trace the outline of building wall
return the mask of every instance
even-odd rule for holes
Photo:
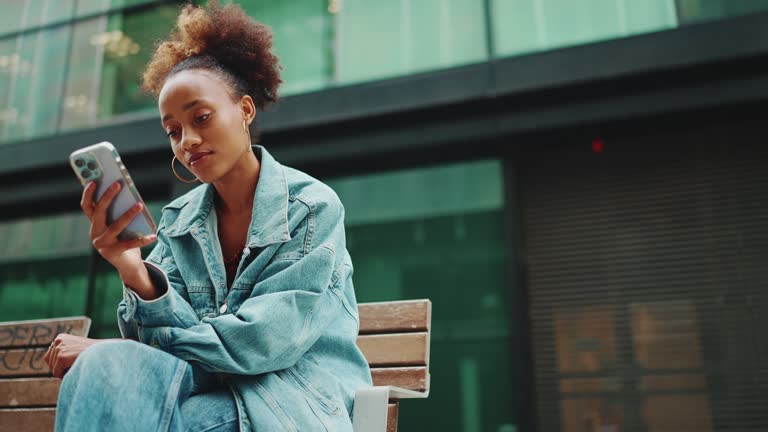
[[[768,416],[764,409],[768,392],[768,342],[764,330],[768,313],[768,227],[765,216],[768,206],[768,153],[762,141],[763,127],[757,122],[737,122],[681,130],[651,131],[633,136],[620,132],[604,139],[598,152],[587,143],[569,142],[528,148],[524,154],[521,178],[533,358],[539,430],[581,431],[590,430],[759,431],[768,428]]]
[[[651,340],[644,355],[656,360],[653,325],[682,317],[688,337],[716,315],[701,315],[699,307],[677,302],[657,310],[646,302],[617,312],[598,307],[542,316],[540,310],[554,307],[537,283],[541,274],[568,274],[548,244],[538,246],[536,233],[556,233],[568,212],[542,206],[537,232],[531,226],[532,196],[547,184],[554,203],[566,202],[585,176],[599,183],[605,167],[595,163],[583,130],[653,128],[660,123],[638,117],[663,114],[703,100],[689,85],[712,73],[701,59],[694,69],[651,83],[634,78],[647,70],[621,70],[634,57],[657,60],[651,53],[670,47],[658,44],[609,59],[597,59],[588,79],[582,74],[591,49],[622,54],[622,46],[638,47],[637,35],[664,30],[664,41],[685,26],[768,9],[768,2],[663,1],[593,0],[578,10],[570,0],[293,1],[243,1],[244,10],[275,29],[275,48],[285,66],[287,104],[266,116],[264,142],[280,159],[330,183],[346,205],[349,248],[356,267],[355,280],[359,302],[424,297],[434,301],[433,392],[428,400],[402,404],[401,429],[485,431],[576,430],[621,422],[625,430],[635,430],[671,400],[620,390],[615,400],[611,382],[655,385],[633,370],[605,367],[595,349],[622,354],[621,368],[634,361],[632,324]],[[167,33],[178,7],[174,1],[7,0],[0,26],[0,149],[9,149],[0,173],[0,288],[0,312],[10,320],[86,314],[94,319],[93,337],[116,337],[115,308],[121,296],[116,273],[95,255],[87,241],[87,222],[77,208],[78,185],[65,163],[67,148],[107,137],[126,150],[124,159],[157,218],[161,206],[185,190],[168,173],[169,156],[152,100],[138,91],[138,76],[151,51],[151,41]],[[702,413],[703,430],[728,430],[728,405],[723,402],[738,385],[753,391],[745,375],[717,375],[718,363],[667,378],[677,384],[660,395]],[[708,104],[743,95],[717,91],[747,73],[760,74],[760,59],[705,82]],[[761,364],[764,346],[745,342],[718,347],[723,353],[738,352],[743,362]],[[623,181],[640,194],[658,173],[643,171]],[[430,90],[432,107],[401,102],[419,95]],[[62,163],[33,165],[29,159],[59,153]],[[551,261],[551,267],[517,266],[533,257]],[[651,98],[640,92],[667,86],[680,88]],[[604,161],[623,153],[608,140]],[[598,279],[588,274],[581,290],[588,295]],[[685,159],[689,164],[717,162],[717,156]],[[736,342],[747,324],[740,324],[731,336],[715,335]],[[614,82],[605,78],[614,60],[620,73]],[[646,159],[646,168],[677,160]],[[664,214],[651,212],[637,223],[651,222]],[[591,376],[570,376],[585,364]],[[699,351],[716,349],[701,339],[697,339]],[[613,212],[612,196],[598,202]],[[632,172],[622,167],[608,182]],[[551,145],[552,135],[571,138]],[[597,225],[598,235],[616,235]],[[626,114],[617,125],[612,113]],[[734,45],[751,47],[747,41],[735,40]],[[746,424],[763,424],[745,415]],[[370,111],[355,109],[362,100]],[[289,111],[290,122],[278,117]],[[694,128],[689,123],[674,130]]]

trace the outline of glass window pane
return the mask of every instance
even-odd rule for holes
[[[29,96],[30,103],[25,116],[28,120],[23,136],[28,138],[36,136],[53,134],[57,131],[59,118],[62,106],[67,55],[67,48],[72,32],[72,26],[62,26],[43,30],[40,34],[40,42],[37,51],[38,55],[34,64],[34,76],[37,77],[31,90]]]
[[[157,0],[78,0],[77,5],[77,16],[81,16],[106,12],[119,8],[143,4],[148,3],[157,2]]]
[[[450,391],[433,391],[428,400],[420,401],[417,410],[402,409],[399,422],[401,430],[516,430],[512,413],[519,400],[512,390],[513,381],[522,367],[510,351],[508,287],[505,281],[506,255],[503,239],[503,202],[501,162],[491,160],[329,180],[328,184],[337,192],[346,209],[347,244],[355,267],[354,283],[358,302],[429,298],[433,303],[431,357],[430,371],[435,384]],[[463,295],[470,289],[473,295]]]
[[[0,39],[0,141],[11,124],[17,122],[18,114],[13,108],[8,106],[13,81],[16,67],[20,60],[20,57],[17,52],[17,37]]]
[[[170,31],[178,14],[178,5],[161,5],[150,9],[126,14],[119,13],[110,15],[106,31],[93,35],[92,43],[99,46],[103,55],[103,63],[101,67],[101,81],[98,105],[100,119],[123,113],[157,109],[155,98],[141,91],[141,76],[146,65],[150,60],[156,41],[166,37]]]
[[[0,14],[0,34],[7,34],[15,32],[21,29],[25,28],[26,19],[28,7],[26,0],[0,0],[0,10],[3,10]]]
[[[487,57],[483,2],[472,0],[404,0],[384,2],[375,0],[351,0],[343,2],[337,16],[336,36],[337,52],[336,64],[337,72],[336,78],[339,83],[349,83],[395,76],[481,61]]]
[[[27,119],[25,116],[29,102],[28,97],[30,88],[33,84],[34,80],[33,74],[34,70],[33,65],[37,42],[37,33],[26,33],[17,37],[16,52],[14,55],[14,64],[11,71],[11,84],[8,90],[7,101],[7,109],[13,113],[13,119],[7,122],[7,126],[0,137],[5,141],[15,138],[22,134]]]
[[[40,26],[63,21],[71,18],[74,12],[75,0],[0,0],[0,8],[3,12],[0,16],[0,35],[7,34],[11,34],[22,30],[34,28]]]
[[[84,315],[86,303],[88,256],[62,259],[28,262],[0,263],[0,313],[5,321],[24,320]]]
[[[577,2],[570,0],[493,0],[492,4],[495,47],[497,56],[507,56],[627,36],[635,34],[677,27],[677,20],[674,0],[645,0],[641,2],[630,0],[585,0]]]
[[[280,90],[281,95],[295,94],[325,87],[331,80],[333,72],[332,43],[333,24],[332,17],[327,10],[327,0],[300,0],[281,2],[262,0],[246,0],[239,3],[245,12],[258,21],[270,26],[273,33],[273,51],[278,56],[283,67],[282,76],[284,82]]]
[[[89,255],[92,249],[88,236],[89,224],[81,212],[31,219],[8,221],[0,223],[0,313],[5,321],[23,320],[81,315],[85,312]]]
[[[678,5],[681,22],[686,24],[730,17],[759,12],[768,11],[768,0],[740,0],[736,1],[730,0],[678,0]]]
[[[10,80],[7,90],[4,121],[0,121],[0,141],[11,141],[56,133],[59,112],[61,105],[67,48],[71,30],[70,26],[58,26],[46,30],[22,34],[17,38],[18,54],[14,53],[9,76]]]
[[[98,43],[97,35],[104,34],[107,22],[106,17],[102,16],[94,19],[78,22],[74,27],[68,64],[68,70],[61,116],[61,130],[67,130],[87,126],[94,123],[96,119],[99,82],[103,61],[104,45]]]
[[[75,4],[75,0],[44,0],[45,3],[41,8],[41,25],[63,21],[69,19],[73,16]],[[35,0],[38,1],[44,1],[42,0]]]

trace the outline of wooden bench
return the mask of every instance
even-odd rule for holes
[[[398,400],[406,398],[426,398],[429,393],[429,365],[431,302],[427,300],[415,300],[360,304],[360,333],[358,344],[369,362],[375,387],[362,389],[357,393],[354,414],[354,432],[393,432],[397,430]],[[86,317],[67,318],[0,323],[0,432],[41,431],[52,431],[55,423],[55,409],[60,383],[59,379],[53,378],[43,358],[50,344],[60,332],[87,337],[92,321]]]
[[[44,360],[44,356],[55,337],[62,332],[78,336],[87,336],[91,325],[91,320],[86,317],[74,317],[49,320],[37,320],[0,323],[0,432],[35,431],[50,431],[54,430],[55,409],[60,383],[59,379],[51,377],[51,372]]]
[[[409,398],[425,398],[429,396],[430,380],[429,367],[431,312],[431,302],[427,300],[403,301],[359,304],[360,325],[358,345],[370,364],[374,387],[357,390],[354,407],[353,426],[355,432],[393,432],[397,430],[397,415],[399,400]]]

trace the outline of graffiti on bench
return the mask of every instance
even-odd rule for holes
[[[43,360],[48,347],[58,334],[65,333],[81,336],[85,335],[90,322],[82,319],[61,321],[8,323],[8,325],[0,325],[0,376],[37,375],[43,375],[49,373],[49,368]]]

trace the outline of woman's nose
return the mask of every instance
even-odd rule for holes
[[[182,149],[186,151],[200,144],[201,140],[200,136],[195,131],[191,130],[189,131],[183,131],[182,138]]]

